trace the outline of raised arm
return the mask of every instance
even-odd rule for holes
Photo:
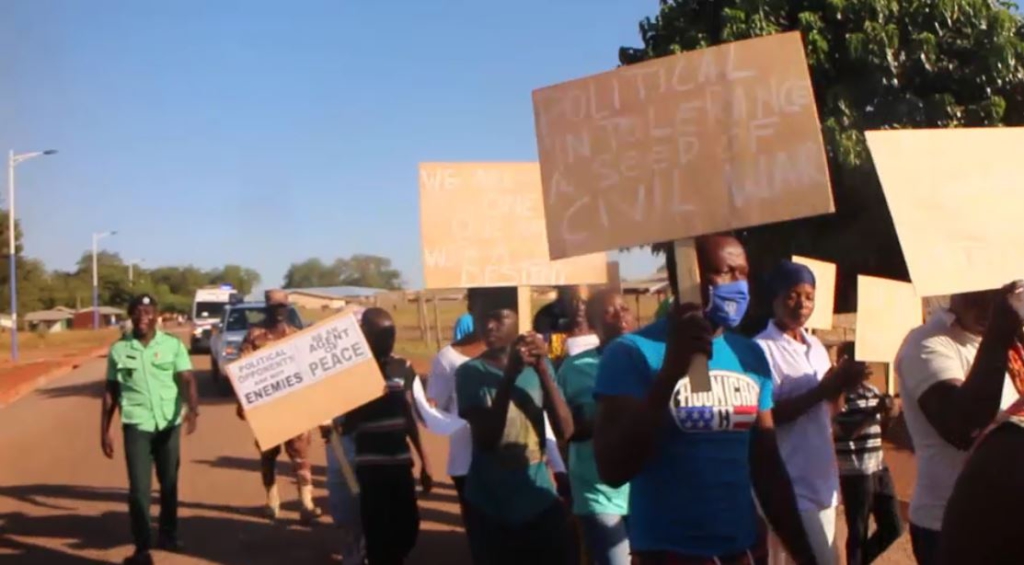
[[[870,375],[866,364],[844,359],[831,369],[815,387],[801,394],[782,399],[776,399],[772,414],[775,425],[784,425],[795,421],[821,402],[835,402],[843,392],[863,381]]]
[[[542,338],[536,334],[531,334],[527,339],[526,345],[527,349],[526,353],[539,376],[543,394],[543,409],[551,424],[555,437],[559,441],[567,441],[573,434],[574,423],[572,415],[564,398],[555,382],[555,377],[553,368],[547,357],[547,348]]]
[[[622,486],[634,477],[650,460],[668,422],[667,415],[673,392],[678,382],[687,372],[691,358],[698,353],[710,356],[712,329],[695,304],[673,307],[668,320],[669,325],[664,362],[650,384],[645,383],[651,370],[646,359],[633,344],[618,340],[609,345],[604,352],[599,365],[597,383],[595,390],[598,406],[594,432],[594,448],[599,476],[604,483],[614,487]]]

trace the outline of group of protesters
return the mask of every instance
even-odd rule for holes
[[[594,563],[599,565],[766,564],[774,542],[794,564],[837,564],[836,511],[842,499],[848,530],[845,560],[852,565],[872,562],[903,533],[893,483],[883,458],[882,433],[898,412],[894,399],[867,383],[871,372],[843,346],[834,357],[805,326],[814,309],[816,280],[808,267],[786,261],[774,268],[763,283],[772,297],[770,320],[752,339],[737,332],[750,304],[749,266],[743,245],[731,235],[713,235],[696,240],[704,304],[670,304],[653,323],[640,328],[622,295],[606,288],[589,293],[567,287],[532,320],[534,331],[521,333],[515,289],[470,289],[468,316],[458,322],[454,341],[438,353],[425,380],[431,407],[467,424],[451,434],[447,472],[455,487],[473,562],[481,565]],[[1011,303],[1024,289],[1014,282],[999,290],[959,295],[906,337],[895,363],[906,421],[918,459],[918,481],[910,504],[910,534],[918,564],[1017,563],[1013,517],[1024,492],[1024,403],[1013,404],[1024,389],[1024,354],[1021,316]],[[331,517],[341,531],[343,563],[402,564],[415,544],[420,527],[413,450],[420,461],[419,482],[424,493],[433,487],[432,467],[421,444],[411,391],[417,375],[408,361],[393,354],[397,331],[388,311],[372,307],[361,313],[361,326],[385,380],[382,397],[321,426],[328,450],[328,485]],[[101,431],[103,453],[113,458],[112,418],[120,408],[129,473],[129,505],[136,550],[125,563],[152,563],[149,500],[151,467],[155,464],[161,489],[158,548],[180,550],[176,515],[180,428],[195,430],[199,405],[188,354],[181,342],[156,330],[156,302],[146,294],[131,302],[132,331],[110,349]],[[309,454],[315,430],[261,453],[268,518],[281,513],[273,467],[283,447],[297,474],[302,520],[311,521],[320,514],[313,502]],[[267,292],[267,318],[247,335],[242,350],[250,352],[297,331],[287,323],[287,299],[279,290]],[[708,358],[711,391],[694,390],[687,372],[699,355]],[[674,258],[668,256],[669,283],[676,289]]]

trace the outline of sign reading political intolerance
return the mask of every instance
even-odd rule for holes
[[[228,365],[225,369],[261,449],[267,449],[380,396],[384,386],[384,380],[352,310],[347,310],[327,320],[267,346]]]
[[[454,288],[588,284],[599,284],[607,281],[606,254],[600,253],[557,261],[549,260],[539,168],[536,163],[422,163],[419,171],[424,274],[425,288]]]
[[[825,153],[808,70],[799,33],[793,32],[726,44],[712,48],[665,57],[534,91],[533,98],[550,256],[556,259],[834,212]]]

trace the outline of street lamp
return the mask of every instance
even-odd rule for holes
[[[98,251],[98,241],[103,238],[109,236],[116,235],[118,231],[107,231],[92,234],[92,268],[93,312],[93,329],[99,329],[99,304],[98,271],[97,255]]]
[[[57,150],[49,150],[16,154],[13,149],[9,151],[8,166],[8,212],[9,264],[11,315],[12,330],[11,335],[11,361],[18,361],[18,331],[17,308],[16,259],[15,214],[15,179],[14,168],[20,163],[39,156],[56,154]]]
[[[137,264],[142,265],[145,261],[145,259],[136,259],[128,262],[128,266],[129,286],[132,287],[133,285],[133,281],[134,265]]]

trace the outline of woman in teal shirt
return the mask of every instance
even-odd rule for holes
[[[593,393],[601,351],[607,343],[635,328],[635,318],[620,294],[608,290],[596,292],[586,303],[586,315],[589,326],[597,333],[601,344],[598,348],[580,353],[565,360],[557,374],[557,383],[573,415],[574,430],[569,447],[569,475],[573,496],[573,511],[580,521],[591,562],[597,565],[630,565],[630,550],[626,527],[626,517],[628,513],[629,485],[614,488],[602,483],[598,476],[592,443],[593,421],[596,409]]]

